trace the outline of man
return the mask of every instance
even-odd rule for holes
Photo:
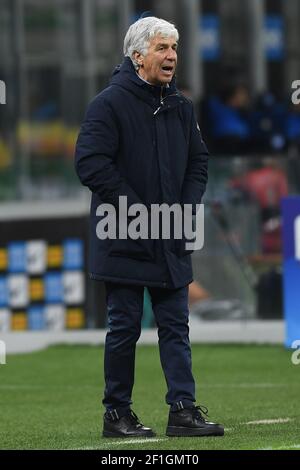
[[[178,32],[172,24],[154,17],[147,17],[139,20],[130,27],[124,41],[124,62],[115,71],[109,86],[91,102],[80,131],[76,148],[76,169],[82,183],[92,190],[91,217],[91,278],[105,281],[109,330],[106,337],[104,365],[106,384],[103,403],[105,408],[103,436],[110,437],[155,436],[154,431],[142,425],[130,407],[134,378],[135,347],[141,331],[144,285],[148,288],[158,329],[160,355],[168,389],[166,401],[170,408],[167,436],[223,435],[224,431],[220,425],[207,422],[195,404],[195,385],[191,369],[191,353],[188,332],[188,286],[192,279],[191,259],[183,238],[155,239],[134,238],[98,239],[97,228],[104,215],[99,206],[110,203],[120,214],[119,197],[126,195],[128,207],[138,203],[149,209],[154,204],[190,204],[195,212],[205,190],[207,179],[207,151],[194,116],[192,104],[177,91],[174,76],[177,63]]]

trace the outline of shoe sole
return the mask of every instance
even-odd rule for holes
[[[220,428],[202,429],[196,428],[176,427],[168,426],[166,431],[166,435],[169,437],[191,437],[196,436],[200,437],[211,436],[223,436],[224,434],[224,429]]]
[[[137,434],[123,435],[125,434],[112,432],[107,431],[103,431],[102,435],[103,437],[112,438],[141,438],[150,437],[154,437],[157,435],[153,432],[151,432],[140,434],[142,433]]]

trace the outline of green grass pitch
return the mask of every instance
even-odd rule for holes
[[[0,394],[1,398],[0,449],[103,449],[107,450],[140,449],[150,450],[253,449],[300,449],[300,367],[291,363],[291,352],[279,346],[211,345],[193,344],[193,369],[197,385],[197,401],[209,408],[209,418],[225,425],[225,437],[193,438],[166,438],[165,433],[168,411],[165,399],[166,387],[159,360],[158,346],[137,346],[136,381],[134,392],[134,410],[145,425],[153,427],[158,435],[153,439],[106,439],[101,436],[102,426],[103,348],[88,346],[58,346],[34,353],[8,356],[6,365],[0,365]]]

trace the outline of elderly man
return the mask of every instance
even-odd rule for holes
[[[195,385],[192,373],[188,323],[188,286],[192,279],[190,251],[186,250],[185,239],[169,238],[158,237],[138,238],[121,236],[104,238],[99,236],[99,223],[104,217],[103,205],[114,208],[120,214],[120,198],[125,196],[129,207],[139,203],[150,209],[153,204],[190,204],[195,212],[205,190],[207,179],[207,151],[194,115],[192,103],[176,90],[174,77],[177,63],[178,32],[173,25],[162,19],[148,17],[139,20],[130,26],[124,41],[124,62],[115,70],[109,87],[96,96],[90,104],[78,138],[76,149],[76,168],[80,181],[92,191],[91,214],[91,257],[90,278],[105,281],[108,319],[108,332],[106,337],[104,365],[105,373],[105,389],[103,403],[105,407],[103,437],[155,436],[154,432],[142,424],[131,409],[136,343],[140,335],[144,286],[148,288],[158,329],[160,358],[167,385],[166,401],[170,408],[166,435],[171,436],[192,436],[223,435],[224,427],[207,421],[201,413],[207,411],[195,405]]]

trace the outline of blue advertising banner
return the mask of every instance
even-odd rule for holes
[[[283,226],[283,248],[284,260],[283,264],[284,274],[284,309],[286,324],[286,341],[285,343],[287,347],[292,347],[292,343],[296,340],[300,340],[300,196],[291,196],[282,199]]]
[[[201,17],[199,25],[200,31],[200,37],[201,51],[203,60],[210,61],[215,61],[219,59],[220,55],[220,21],[217,15],[210,14],[206,14]]]
[[[264,27],[265,31],[265,52],[267,60],[276,61],[281,61],[284,57],[284,24],[283,17],[279,15],[272,14],[265,17]]]

